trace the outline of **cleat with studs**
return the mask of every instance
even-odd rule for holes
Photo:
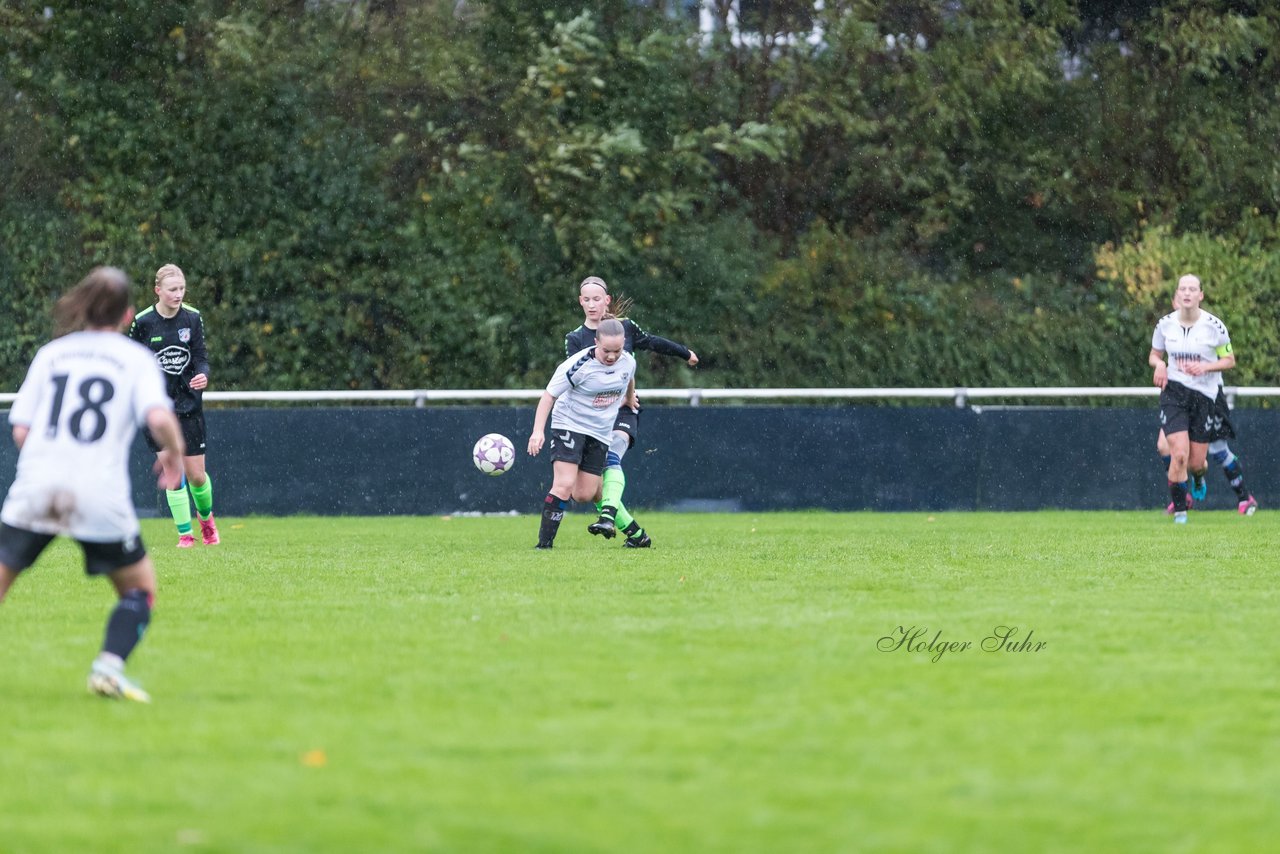
[[[148,693],[125,676],[122,670],[99,662],[95,662],[88,677],[87,688],[91,693],[110,699],[125,699],[141,703],[150,703],[150,697]]]
[[[624,543],[624,548],[650,548],[653,542],[647,533],[642,533],[638,536],[628,537]]]
[[[588,526],[588,532],[593,535],[600,535],[607,539],[611,539],[616,536],[617,530],[615,522],[610,518],[606,516],[602,516]]]
[[[199,519],[199,523],[201,530],[204,545],[208,546],[220,544],[220,538],[214,518],[212,514],[206,519]]]

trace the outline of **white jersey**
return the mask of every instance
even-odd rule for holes
[[[14,527],[46,534],[64,534],[89,542],[115,542],[139,535],[127,464],[133,438],[152,408],[172,409],[159,366],[149,349],[116,332],[82,331],[53,340],[37,352],[8,417],[12,425],[30,428],[19,455],[16,477],[6,496],[0,519]]]
[[[1165,316],[1157,323],[1152,340],[1152,349],[1167,353],[1168,379],[1198,392],[1211,399],[1215,399],[1223,378],[1220,371],[1193,376],[1186,372],[1186,366],[1192,363],[1212,362],[1232,352],[1229,335],[1225,324],[1213,314],[1202,310],[1198,319],[1190,328],[1183,326],[1176,311]]]
[[[619,410],[636,369],[636,362],[631,354],[624,351],[614,365],[608,366],[594,358],[595,346],[580,351],[567,359],[558,366],[546,389],[551,394],[557,398],[551,414],[551,426],[553,430],[567,430],[582,433],[607,443]]]

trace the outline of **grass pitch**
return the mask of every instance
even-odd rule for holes
[[[0,747],[0,849],[6,852],[527,851],[1260,851],[1280,840],[1280,648],[1273,631],[1280,604],[1274,558],[1280,514],[1202,513],[1177,530],[1157,511],[1145,513],[645,515],[657,547],[641,552],[587,536],[585,516],[568,516],[554,552],[534,552],[537,518],[224,519],[222,546],[177,552],[168,524],[148,521],[144,531],[161,572],[161,593],[151,630],[128,669],[155,697],[150,707],[106,701],[84,694],[83,681],[112,601],[105,581],[83,579],[75,547],[57,543],[1,605],[3,743]]]

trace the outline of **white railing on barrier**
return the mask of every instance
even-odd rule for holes
[[[1154,386],[1134,387],[949,387],[915,388],[640,388],[641,400],[685,400],[696,407],[706,400],[844,399],[855,400],[932,399],[953,401],[958,408],[974,400],[1136,397],[1155,397],[1159,392]],[[536,401],[542,393],[542,389],[414,389],[405,390],[221,391],[206,392],[204,399],[209,402],[244,403],[268,402],[283,403],[363,402],[408,403],[420,407],[431,401],[475,402],[523,400]],[[1228,387],[1224,389],[1232,406],[1237,397],[1280,397],[1280,387]],[[15,393],[0,393],[0,404],[12,404]]]

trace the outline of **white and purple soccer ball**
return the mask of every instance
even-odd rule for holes
[[[473,462],[481,472],[491,476],[496,476],[504,474],[514,466],[515,458],[515,449],[513,444],[506,436],[496,433],[490,433],[481,437],[473,447]]]

